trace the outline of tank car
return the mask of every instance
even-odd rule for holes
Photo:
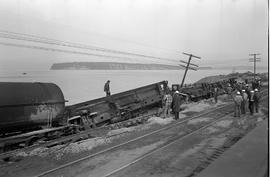
[[[6,134],[12,132],[21,132],[35,129],[40,128],[44,126],[50,127],[59,123],[65,108],[65,100],[62,92],[60,88],[56,85],[52,83],[34,83],[12,82],[0,82],[0,134]]]

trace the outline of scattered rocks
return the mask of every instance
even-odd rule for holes
[[[148,119],[148,123],[151,124],[158,124],[165,125],[170,123],[175,120],[172,118],[173,117],[162,119],[164,118],[158,117],[150,117],[152,118]]]

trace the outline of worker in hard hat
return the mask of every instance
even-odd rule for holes
[[[217,103],[218,99],[218,87],[216,85],[213,90],[213,94],[215,103]]]
[[[165,95],[164,96],[163,100],[164,104],[163,113],[164,118],[170,117],[171,108],[172,100],[172,96],[171,96],[169,91],[167,90]]]
[[[227,94],[230,95],[231,95],[232,91],[232,88],[230,84],[228,84],[227,90]]]
[[[240,117],[241,111],[241,104],[243,100],[243,99],[239,91],[237,91],[236,95],[233,99],[235,103],[234,112],[234,117]]]
[[[254,105],[256,113],[258,113],[260,98],[260,94],[257,88],[253,91],[255,91],[254,96]]]
[[[254,91],[252,90],[250,91],[249,100],[249,106],[250,114],[253,115],[254,111],[254,100],[255,102],[254,97]]]
[[[182,101],[182,97],[179,92],[180,91],[176,91],[174,95],[173,94],[172,107],[173,111],[175,115],[175,120],[178,120],[179,118],[180,106]]]
[[[248,96],[246,92],[244,91],[246,90],[242,90],[242,96],[243,100],[241,104],[241,112],[242,114],[246,114],[246,112],[248,109]]]

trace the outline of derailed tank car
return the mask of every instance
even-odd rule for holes
[[[36,129],[45,126],[49,127],[57,124],[60,122],[61,116],[64,111],[65,107],[65,102],[63,94],[60,88],[56,85],[52,83],[29,83],[7,82],[1,82],[0,85],[0,134],[5,134],[10,132],[21,131],[26,131]]]

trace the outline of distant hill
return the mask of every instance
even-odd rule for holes
[[[215,69],[228,70],[249,70],[253,71],[253,65],[243,66],[239,65],[237,66],[219,66],[215,67]],[[266,66],[257,66],[256,68],[259,70],[266,70],[269,68]]]
[[[243,80],[247,79],[251,79],[252,80],[254,76],[252,72],[247,72],[241,73],[235,72],[237,73],[233,73],[225,75],[218,75],[205,77],[196,82],[197,83],[211,83],[220,81],[229,79],[230,78],[241,78]],[[261,81],[268,81],[268,73],[257,73],[256,77],[261,79]]]
[[[152,64],[132,63],[126,63],[108,62],[72,62],[68,63],[56,63],[52,65],[50,69],[53,70],[176,70],[183,69],[182,67],[170,65],[156,64]],[[198,69],[213,69],[210,67],[201,67]]]

